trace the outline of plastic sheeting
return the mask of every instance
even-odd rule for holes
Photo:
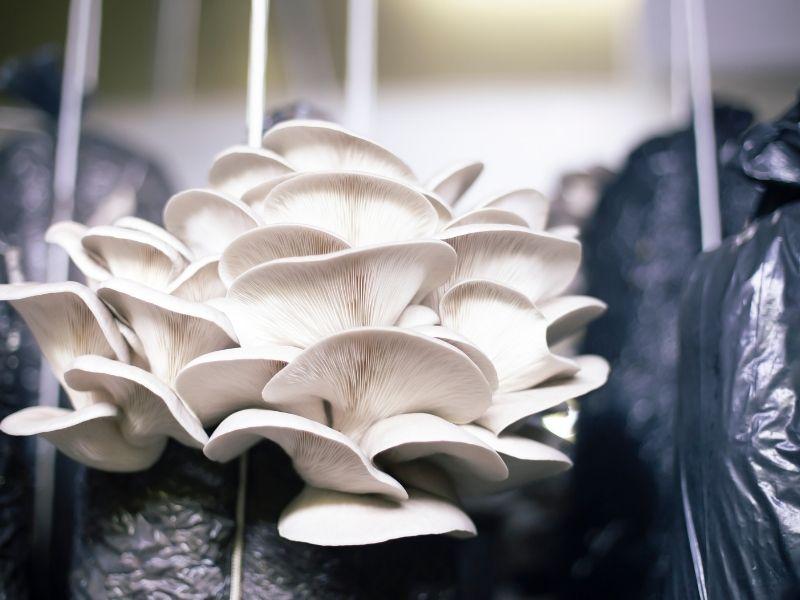
[[[667,597],[679,600],[714,598],[786,599],[800,596],[800,335],[800,204],[768,216],[715,251],[702,256],[691,273],[681,308],[681,378],[676,430],[677,458],[680,481],[675,484],[681,501],[679,525],[674,528],[673,560]]]
[[[666,549],[673,498],[673,415],[678,385],[678,301],[683,280],[701,248],[693,135],[689,129],[649,140],[633,151],[619,175],[606,187],[595,214],[583,236],[587,293],[605,301],[609,307],[607,314],[589,326],[582,351],[601,354],[610,360],[612,367],[608,383],[582,400],[575,452],[573,500],[566,531],[570,541],[564,597],[587,598],[659,598],[658,581],[667,573]],[[714,114],[719,160],[725,163],[738,154],[737,138],[751,123],[750,113],[730,108],[718,108]],[[749,194],[723,196],[723,228],[726,235],[739,231],[754,208],[757,200]]]
[[[18,255],[20,273],[30,280],[43,280],[46,255],[44,234],[51,221],[54,145],[53,140],[60,85],[60,57],[52,47],[29,58],[10,61],[0,71],[0,88],[7,94],[32,104],[41,116],[42,131],[6,135],[0,148],[0,235],[0,283],[10,280],[6,262]],[[58,456],[53,557],[31,557],[30,543],[33,499],[33,441],[0,434],[0,595],[0,599],[26,598],[32,590],[44,597],[63,597],[67,578],[72,535],[74,480],[81,468],[62,456]],[[170,185],[161,170],[151,161],[101,135],[85,134],[81,140],[76,197],[76,220],[103,219],[97,208],[111,196],[116,196],[115,206],[149,219],[159,220],[162,206],[170,194]],[[0,305],[0,417],[38,402],[40,353],[23,322],[7,304]],[[43,579],[37,576],[36,561],[49,561],[54,576]]]

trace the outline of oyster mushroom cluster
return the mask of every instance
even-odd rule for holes
[[[46,239],[64,248],[87,282],[1,285],[0,298],[11,303],[29,325],[73,408],[30,407],[8,416],[0,426],[7,435],[43,435],[69,457],[94,468],[119,472],[144,470],[157,461],[169,438],[200,449],[212,461],[230,461],[264,439],[280,445],[307,486],[283,511],[277,528],[285,538],[323,545],[353,545],[423,534],[473,535],[476,528],[459,503],[468,496],[498,492],[569,468],[568,456],[530,436],[529,416],[547,412],[605,383],[607,364],[597,356],[561,357],[550,348],[575,333],[605,309],[601,301],[563,294],[579,267],[582,249],[570,230],[545,231],[549,202],[534,190],[515,190],[465,211],[458,200],[483,169],[479,162],[458,166],[423,186],[404,162],[380,146],[326,122],[289,121],[265,133],[262,150],[235,146],[216,157],[209,173],[209,188],[183,191],[167,201],[162,227],[130,216],[91,229],[72,222],[55,224]]]

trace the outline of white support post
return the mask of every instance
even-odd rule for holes
[[[719,199],[716,144],[714,122],[714,115],[708,41],[704,0],[684,0],[686,12],[688,47],[690,92],[692,104],[697,170],[702,247],[704,251],[715,248],[721,242],[721,221]]]
[[[100,31],[92,32],[93,26],[99,28],[99,8],[94,5],[99,0],[71,0],[70,5],[54,160],[52,222],[72,219],[74,213],[83,99],[86,84],[94,79],[93,73],[86,70],[87,66],[96,72],[97,60],[90,65],[92,46],[98,43]],[[55,448],[41,437],[36,439],[35,489],[33,539],[34,556],[41,557],[39,567],[46,570],[49,566],[50,547],[52,531],[55,467]],[[49,246],[46,254],[45,277],[47,282],[59,282],[68,279],[69,260],[65,252],[58,247]],[[59,404],[60,386],[50,369],[42,363],[39,380],[39,404],[55,408]],[[47,586],[48,581],[47,573],[40,572],[37,585]]]
[[[268,0],[251,0],[250,34],[247,91],[247,111],[246,116],[249,146],[256,148],[260,147],[263,128],[266,68],[267,60],[267,28],[269,4]]]
[[[376,67],[377,47],[377,9],[376,0],[348,0],[347,53],[345,83],[345,121],[352,130],[365,135],[370,135],[377,94],[377,71]]]

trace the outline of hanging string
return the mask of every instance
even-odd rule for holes
[[[376,57],[377,37],[376,26],[377,8],[375,0],[349,0],[347,24],[347,55],[345,82],[345,119],[349,128],[365,135],[370,135],[376,96]]]
[[[83,98],[87,79],[87,65],[91,46],[99,37],[99,7],[94,7],[96,0],[71,0],[69,12],[54,162],[52,223],[72,219],[74,211]],[[46,572],[39,572],[35,585],[46,586],[50,583],[48,575],[52,529],[55,465],[55,448],[42,438],[37,438],[36,447],[33,547],[34,556],[43,557],[38,568]],[[60,282],[68,279],[69,259],[64,251],[49,245],[46,254],[45,279],[49,282]],[[57,407],[59,402],[60,386],[50,369],[42,364],[39,380],[39,403],[44,406]],[[98,31],[93,35],[93,24]]]
[[[267,54],[267,33],[269,5],[268,0],[251,0],[251,9],[246,113],[249,147],[260,148],[263,129],[263,123]],[[229,600],[242,600],[243,571],[244,533],[246,521],[246,506],[248,467],[248,452],[244,452],[239,460],[238,486],[236,504],[236,527],[231,562],[230,589]]]
[[[704,0],[684,0],[687,27],[689,70],[689,83],[692,105],[699,201],[702,247],[704,251],[715,248],[721,242],[721,222],[719,198],[716,147],[712,90]]]

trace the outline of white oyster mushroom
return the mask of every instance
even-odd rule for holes
[[[325,121],[305,120],[295,120],[278,124],[265,133],[262,142],[263,147],[274,152],[283,157],[290,166],[297,171],[354,171],[374,174],[416,184],[416,179],[412,171],[404,162],[389,151],[375,143],[347,131],[339,126]]]
[[[434,240],[420,240],[358,248],[317,256],[275,260],[249,269],[233,281],[228,291],[225,309],[243,346],[271,343],[306,347],[327,336],[353,327],[394,325],[406,307],[442,284],[448,277],[456,260],[450,246]]]
[[[293,169],[279,156],[266,150],[252,148],[244,146],[235,146],[220,153],[214,159],[208,175],[209,186],[214,189],[234,198],[239,198],[246,192],[258,184],[271,179],[293,173]]]
[[[580,369],[571,377],[553,379],[536,387],[519,391],[495,394],[492,399],[492,406],[474,422],[498,435],[531,416],[549,410],[566,402],[584,395],[602,386],[607,380],[609,369],[608,363],[601,357],[586,354],[573,359]]]
[[[511,225],[523,227],[528,227],[527,222],[521,217],[515,213],[507,210],[492,208],[480,208],[466,213],[450,221],[445,227],[445,229],[451,229],[466,225],[497,224]]]
[[[605,303],[598,299],[588,296],[571,295],[552,298],[537,305],[548,323],[548,344],[554,345],[580,331],[589,323],[603,314],[607,307]]]
[[[257,347],[223,349],[199,356],[183,367],[177,375],[175,386],[178,393],[187,403],[205,426],[216,425],[225,417],[245,408],[267,408],[261,394],[266,383],[282,368],[300,353],[300,349],[294,347],[266,345]]]
[[[467,161],[455,165],[445,169],[431,178],[427,183],[426,187],[431,190],[441,198],[446,205],[453,206],[473,184],[483,171],[484,167],[483,163],[478,161]]]
[[[236,337],[228,320],[221,312],[208,306],[173,296],[124,280],[109,280],[98,288],[97,294],[137,335],[153,373],[168,384],[172,385],[179,370],[191,360],[202,354],[234,346],[236,342]]]
[[[507,223],[514,225],[520,224],[536,231],[544,230],[548,219],[550,207],[550,200],[540,192],[531,188],[522,188],[500,194],[489,198],[480,203],[469,212],[464,212],[462,219],[471,214],[478,215],[486,211],[499,211],[514,214],[522,223]],[[472,216],[472,221],[477,222],[476,217]],[[457,208],[461,208],[460,204]]]
[[[67,389],[84,393],[93,402],[75,410],[38,406],[24,409],[9,416],[0,424],[0,429],[10,435],[42,435],[68,456],[88,466],[108,471],[128,472],[146,469],[160,457],[169,436],[190,447],[202,448],[208,439],[197,418],[168,387],[147,371],[103,356],[84,355],[77,358],[63,375]]]
[[[277,224],[262,226],[248,231],[235,238],[227,247],[223,253],[219,265],[219,275],[224,284],[229,287],[235,279],[251,268],[275,260],[286,258],[322,255],[349,249],[350,245],[344,240],[334,234],[312,226],[292,224]]]
[[[461,538],[474,536],[476,531],[475,525],[465,512],[448,498],[420,490],[408,489],[409,499],[400,503],[379,496],[357,495],[311,487],[307,487],[283,510],[278,523],[278,532],[283,538],[313,544],[331,546],[342,546],[372,544],[394,539],[421,535],[440,534]]]
[[[260,218],[254,213],[250,207],[239,200],[222,195],[210,190],[194,189],[181,192],[171,197],[164,209],[164,223],[167,230],[185,244],[197,259],[212,255],[220,255],[228,244],[240,234],[261,224]]]
[[[462,335],[455,331],[439,325],[432,325],[424,324],[413,326],[413,329],[419,333],[441,340],[452,345],[461,351],[479,368],[489,384],[492,390],[496,390],[499,384],[497,372],[493,364],[486,354],[473,343]]]
[[[149,233],[117,226],[100,226],[89,228],[70,222],[61,222],[50,227],[46,235],[46,240],[62,247],[90,282],[102,282],[112,277],[123,278],[142,283],[161,290],[184,269],[186,261],[176,248]]]
[[[188,265],[184,271],[167,286],[166,291],[170,295],[196,302],[206,302],[211,299],[225,297],[227,289],[219,275],[220,256],[210,255],[192,262]]]
[[[438,218],[435,210],[423,195],[402,183],[378,176],[355,173],[322,172],[301,174],[280,184],[273,189],[261,205],[261,214],[265,223],[294,223],[312,226],[332,233],[354,246],[407,240],[430,237],[438,227]]]
[[[174,248],[188,261],[194,260],[193,254],[186,245],[177,238],[160,226],[144,219],[132,216],[125,216],[114,221],[113,225],[149,234]]]
[[[488,383],[481,372],[465,354],[448,344],[412,331],[395,328],[358,328],[329,336],[304,351],[271,379],[263,390],[263,398],[282,410],[292,411],[294,405],[305,405],[314,400],[327,404],[327,424],[357,440],[377,421],[394,415],[415,412],[431,413],[454,423],[468,423],[482,415],[489,406],[491,393]]]
[[[428,304],[435,307],[442,294],[455,284],[472,279],[487,279],[518,290],[535,302],[558,295],[568,286],[577,272],[581,257],[581,246],[579,242],[508,225],[467,225],[442,232],[437,236],[454,248],[457,255],[456,267],[447,283],[427,300]]]
[[[440,315],[444,326],[461,334],[471,341],[489,357],[497,371],[500,391],[505,392],[526,389],[553,377],[571,375],[579,369],[571,360],[554,355],[550,352],[547,342],[548,321],[525,295],[515,290],[484,279],[463,282],[451,288],[443,297],[440,304]]]
[[[399,500],[405,500],[408,496],[403,486],[392,477],[376,468],[365,454],[347,435],[317,422],[298,415],[269,410],[247,409],[236,413],[225,419],[214,432],[204,451],[209,458],[224,462],[236,457],[249,447],[264,439],[271,440],[280,446],[289,456],[297,473],[310,485],[327,489],[362,494],[379,494]]]
[[[28,283],[0,285],[0,300],[8,301],[25,321],[38,343],[43,355],[60,383],[64,385],[64,373],[76,357],[86,354],[95,354],[128,362],[130,355],[129,348],[108,309],[88,287],[74,282],[40,284]],[[77,390],[66,388],[72,406],[78,409],[93,403],[92,395]]]

